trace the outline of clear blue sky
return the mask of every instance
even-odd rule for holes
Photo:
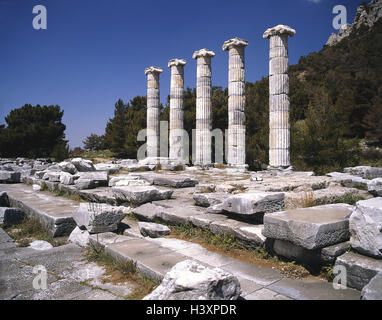
[[[63,121],[67,125],[66,135],[71,147],[81,146],[83,139],[91,133],[103,134],[108,119],[113,116],[114,104],[121,97],[125,102],[137,95],[146,95],[146,78],[143,70],[150,65],[163,67],[164,71],[161,76],[161,101],[164,105],[169,91],[170,73],[166,63],[173,58],[182,58],[187,60],[185,71],[185,87],[195,87],[196,77],[196,64],[192,57],[193,51],[204,48],[215,51],[216,55],[212,62],[213,74],[213,85],[227,87],[228,55],[221,48],[224,41],[236,36],[249,40],[246,52],[247,81],[255,82],[268,74],[268,41],[261,38],[266,28],[285,23],[296,29],[296,36],[289,41],[290,64],[296,64],[300,57],[321,49],[332,31],[333,7],[338,4],[346,6],[348,13],[348,22],[352,22],[361,0],[275,0],[271,1],[243,0],[228,1],[224,0],[135,0],[0,0],[0,123],[4,123],[4,118],[12,109],[20,107],[27,103],[44,105],[57,104],[65,111]],[[32,8],[39,4],[47,7],[47,30],[34,30],[32,26]]]

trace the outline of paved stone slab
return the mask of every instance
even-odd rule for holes
[[[335,265],[344,266],[347,272],[347,286],[355,289],[360,290],[370,282],[372,278],[376,276],[378,272],[382,272],[382,260],[375,259],[352,252],[349,252],[337,258]]]
[[[258,290],[249,294],[245,296],[245,300],[292,300],[292,299],[273,291],[266,288],[264,288],[259,290]]]
[[[356,290],[351,289],[339,290],[334,289],[331,283],[323,280],[313,279],[306,279],[298,280],[285,278],[268,286],[267,288],[273,291],[293,299],[300,300],[360,300],[360,292]]]
[[[354,207],[346,204],[334,204],[308,208],[289,210],[281,212],[265,214],[264,219],[264,226],[263,235],[270,238],[289,241],[297,245],[310,250],[320,248],[347,241],[350,239],[349,226],[349,219]]]
[[[234,261],[236,262],[223,266],[222,269],[223,269],[233,273],[233,274],[252,281],[261,286],[267,286],[278,281],[284,277],[277,271],[272,269],[259,267],[259,266],[245,262],[239,261]]]
[[[34,192],[31,186],[20,184],[15,184],[11,185],[0,185],[0,191],[6,191],[12,206],[22,209],[27,215],[38,218],[46,228],[49,233],[54,237],[69,235],[75,227],[76,225],[73,218],[73,212],[78,206],[78,202],[68,199],[54,196],[47,192]]]

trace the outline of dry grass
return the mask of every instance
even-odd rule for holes
[[[47,241],[55,247],[60,246],[66,244],[66,241],[60,240],[56,240],[51,236],[47,232],[44,227],[37,218],[31,218],[27,217],[19,224],[13,225],[12,227],[4,228],[11,238],[15,240],[19,247],[27,247],[32,241],[36,240],[40,240]]]
[[[292,278],[304,278],[310,276],[309,271],[304,267],[293,262],[288,262],[282,261],[278,258],[270,254],[261,248],[252,249],[245,246],[238,242],[234,236],[229,234],[214,234],[209,231],[200,228],[186,225],[188,226],[169,226],[171,230],[171,234],[168,238],[175,238],[199,244],[210,251],[228,256],[238,260],[268,268],[273,268],[278,270],[287,277]]]
[[[315,206],[314,195],[313,191],[304,191],[304,193],[301,197],[300,206],[302,208],[306,208]]]
[[[106,272],[105,275],[110,277],[104,280],[104,282],[111,282],[115,284],[125,283],[127,282],[132,285],[133,288],[132,293],[124,298],[130,300],[140,300],[153,291],[159,284],[159,283],[148,278],[139,273],[135,264],[136,263],[114,259],[111,255],[107,254],[101,246],[94,246],[92,245],[87,249],[86,256],[89,262],[95,262],[99,265],[105,268]]]

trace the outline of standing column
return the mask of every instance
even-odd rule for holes
[[[246,100],[245,93],[245,59],[244,54],[245,48],[248,44],[248,41],[239,38],[235,38],[224,42],[222,49],[225,51],[229,50],[229,62],[228,107],[228,156],[227,163],[231,166],[245,166],[245,104]]]
[[[289,98],[288,56],[288,36],[294,36],[297,31],[287,26],[279,25],[265,31],[263,39],[270,39],[270,61],[269,65],[270,70],[269,83],[269,113],[270,111],[269,124],[270,129],[269,136],[269,169],[285,169],[290,167],[290,135],[289,112],[290,103]]]
[[[160,157],[160,102],[159,79],[159,75],[164,71],[160,68],[156,67],[150,67],[144,70],[147,77],[147,157]]]
[[[211,67],[211,58],[215,56],[215,53],[206,49],[202,49],[193,53],[193,59],[197,59],[197,80],[196,97],[197,95],[196,104],[196,158],[193,163],[196,165],[206,166],[211,165],[211,154],[212,150],[211,143],[212,117],[211,84],[211,78],[212,74]]]
[[[174,159],[182,163],[184,162],[184,158],[185,154],[184,149],[184,137],[183,133],[184,125],[184,67],[187,61],[180,59],[173,59],[169,61],[168,66],[171,70],[171,78],[170,101],[170,159]]]

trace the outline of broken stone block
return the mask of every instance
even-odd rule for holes
[[[151,184],[157,185],[158,186],[162,186],[174,188],[182,188],[193,187],[198,184],[198,181],[192,178],[186,176],[178,175],[153,174],[148,174],[150,175],[141,175],[141,178],[147,181]]]
[[[153,221],[157,218],[161,218],[161,212],[162,212],[164,208],[150,203],[145,204],[133,209],[133,214],[139,219],[145,221]]]
[[[2,226],[7,227],[17,224],[21,223],[24,219],[26,215],[25,214],[21,209],[16,208],[0,207],[0,225],[4,225]]]
[[[0,192],[0,207],[8,207],[10,206],[9,201],[9,200],[8,196],[6,192]]]
[[[362,290],[361,296],[361,300],[382,300],[382,272],[379,272]]]
[[[53,247],[49,242],[41,240],[35,240],[29,244],[29,247],[36,250],[40,250],[40,251],[52,249]]]
[[[350,229],[351,237],[350,242],[352,247],[358,252],[375,258],[382,259],[382,197],[357,202],[356,207],[350,218]]]
[[[44,180],[46,180],[50,182],[60,182],[60,172],[51,171],[47,171],[42,178]]]
[[[108,173],[105,171],[99,171],[97,172],[88,172],[78,173],[79,179],[75,181],[75,185],[78,190],[93,189],[98,187],[107,186],[108,184]]]
[[[77,173],[77,170],[74,164],[70,162],[62,162],[58,164],[58,165],[61,170],[61,171],[66,172],[72,174],[72,175]]]
[[[85,160],[81,158],[75,158],[71,160],[71,163],[76,167],[77,171],[82,172],[87,172],[96,171],[96,170],[91,160]]]
[[[375,259],[352,252],[348,252],[343,255],[339,256],[336,261],[335,266],[344,266],[346,270],[346,274],[347,286],[358,290],[362,290],[379,272],[382,272],[382,260]]]
[[[20,172],[8,171],[0,171],[0,183],[20,183],[21,174]]]
[[[67,172],[61,172],[60,175],[60,183],[66,185],[73,185],[74,183],[74,176],[71,174]]]
[[[97,171],[107,171],[109,175],[110,174],[114,174],[120,171],[120,165],[116,164],[108,163],[97,163],[99,164],[95,164],[94,166]]]
[[[328,173],[327,176],[335,178],[338,182],[340,182],[342,186],[349,188],[358,188],[367,189],[367,187],[369,180],[367,180],[361,177],[355,176],[349,174],[334,172],[330,173]]]
[[[264,216],[264,226],[263,235],[269,238],[288,241],[294,244],[310,250],[321,248],[343,242],[348,241],[350,237],[349,226],[349,219],[354,207],[346,204],[333,204],[314,207],[289,210],[280,212],[269,213]]]
[[[382,168],[366,166],[357,166],[359,167],[355,167],[345,168],[344,171],[346,173],[364,178],[365,179],[369,179],[382,178]]]
[[[197,206],[208,207],[217,205],[223,203],[223,201],[229,197],[230,196],[225,193],[193,193],[193,198]]]
[[[241,293],[240,283],[237,278],[231,274],[219,268],[213,268],[206,267],[192,260],[185,260],[175,265],[165,276],[161,284],[151,293],[142,300],[237,300]]]
[[[138,225],[139,229],[141,233],[144,237],[157,238],[163,237],[170,234],[172,232],[171,231],[167,226],[155,223],[143,222],[139,222]]]
[[[72,232],[69,237],[68,241],[82,247],[87,247],[89,243],[89,237],[90,235],[88,231],[86,230],[82,230],[77,226]]]
[[[348,251],[350,250],[350,242],[348,241],[346,242],[345,242],[326,247],[321,249],[321,259],[324,263],[329,264],[330,264],[334,263],[337,257],[342,255]]]
[[[111,187],[116,186],[116,184],[120,181],[136,181],[140,180],[140,178],[139,176],[129,175],[119,175],[115,177],[111,177],[111,179],[109,181],[109,186]]]
[[[124,211],[120,207],[116,207],[109,205],[105,204],[91,203],[81,203],[78,209],[73,213],[73,217],[78,227],[82,229],[86,229],[90,234],[99,233],[110,232],[118,230],[118,224],[122,221],[125,216]]]
[[[223,203],[223,209],[228,212],[237,214],[246,215],[252,215],[262,213],[267,213],[272,212],[279,211],[284,209],[284,193],[258,192],[252,192],[250,193],[245,193],[233,195],[227,198]]]
[[[313,250],[309,250],[300,246],[298,246],[288,241],[280,240],[274,240],[272,248],[273,252],[280,256],[287,258],[291,260],[312,265],[316,264],[317,265],[321,263],[320,250],[318,249]]]
[[[368,182],[367,186],[368,192],[369,192],[373,195],[377,197],[382,197],[382,178],[377,178]]]
[[[144,204],[145,203],[155,201],[170,199],[172,195],[173,191],[169,190],[159,190],[158,188],[151,186],[124,186],[122,187],[113,187],[112,190],[117,200],[121,203],[127,202],[136,205]]]

